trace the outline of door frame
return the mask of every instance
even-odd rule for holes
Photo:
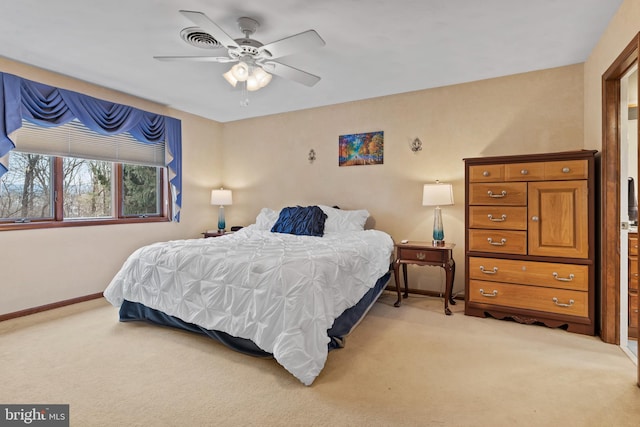
[[[603,138],[602,142],[601,207],[602,222],[601,233],[601,288],[600,293],[601,305],[601,339],[607,343],[620,344],[620,327],[619,323],[620,309],[620,205],[619,201],[620,193],[620,127],[619,123],[620,111],[620,80],[631,67],[638,62],[640,50],[640,31],[632,40],[602,76],[602,126]],[[640,380],[640,362],[639,365],[639,382]]]

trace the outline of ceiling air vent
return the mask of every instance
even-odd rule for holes
[[[213,37],[208,33],[197,27],[189,27],[183,29],[180,33],[181,37],[184,41],[190,45],[200,48],[207,49],[217,49],[223,46]]]

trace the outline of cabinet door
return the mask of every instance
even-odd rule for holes
[[[588,239],[588,191],[587,180],[577,181],[555,181],[533,182],[528,184],[529,217],[528,222],[528,243],[529,255],[578,258],[588,258],[589,254]]]

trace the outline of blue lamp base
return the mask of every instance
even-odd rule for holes
[[[219,209],[218,222],[218,233],[224,233],[225,231],[226,226],[224,212],[224,207],[220,205]]]
[[[440,207],[436,207],[434,211],[433,239],[432,244],[434,246],[445,246],[444,236],[444,232],[442,219]]]

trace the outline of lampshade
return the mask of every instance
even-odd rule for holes
[[[433,184],[424,184],[423,193],[423,206],[438,206],[453,205],[454,201],[453,194],[452,185],[444,183],[437,183]]]
[[[221,188],[222,189],[216,190],[212,190],[211,195],[211,205],[216,205],[221,206],[228,205],[232,205],[232,191]]]
[[[250,75],[246,81],[246,86],[248,91],[255,91],[259,89],[260,89],[260,87],[256,78],[254,74]]]
[[[238,81],[245,81],[248,79],[249,75],[249,66],[244,62],[239,62],[233,66],[230,71],[234,78]]]
[[[237,85],[238,81],[233,75],[231,69],[224,73],[223,76],[234,88]]]
[[[254,69],[253,75],[256,79],[259,87],[261,88],[266,86],[271,81],[272,77],[272,75],[268,73],[261,68],[259,67],[258,67]]]

